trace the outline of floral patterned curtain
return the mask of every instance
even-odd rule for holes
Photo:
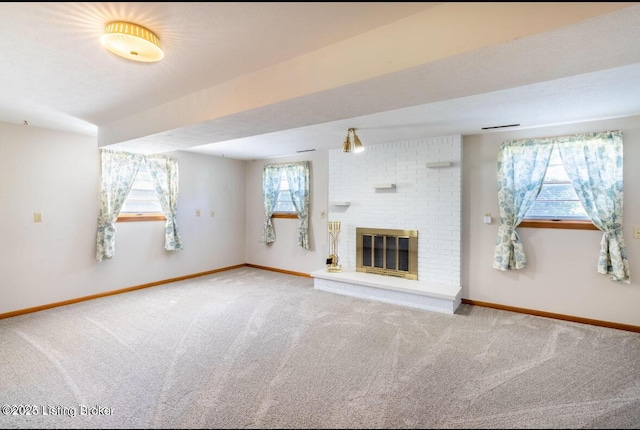
[[[178,251],[183,249],[176,221],[178,190],[178,164],[175,158],[157,154],[144,156],[156,186],[156,193],[166,219],[165,226],[165,242],[164,249],[170,251]]]
[[[294,207],[299,218],[298,239],[298,245],[305,249],[309,249],[309,180],[310,176],[309,161],[300,162],[287,164],[285,169]]]
[[[498,175],[498,198],[500,217],[493,264],[493,268],[500,270],[510,270],[526,268],[527,263],[523,246],[516,229],[535,200],[541,187],[553,147],[552,139],[528,139],[504,142],[500,148],[497,165]]]
[[[263,174],[263,194],[265,217],[263,232],[263,243],[268,244],[276,241],[276,236],[271,217],[272,217],[276,204],[281,180],[283,165],[279,164],[264,165]]]
[[[96,244],[96,261],[113,258],[115,251],[115,222],[133,183],[143,157],[143,155],[100,149],[101,165],[101,186],[99,200],[99,213]]]
[[[622,232],[623,220],[623,146],[622,132],[612,131],[561,137],[557,139],[558,148],[566,171],[581,202],[593,224],[603,232],[597,269],[599,273],[609,275],[610,279],[619,282],[630,283],[630,270]]]

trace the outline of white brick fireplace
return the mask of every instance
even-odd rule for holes
[[[462,136],[456,135],[368,146],[365,141],[365,151],[360,153],[344,153],[339,149],[329,150],[329,192],[328,221],[340,221],[342,225],[338,241],[338,254],[343,273],[330,273],[324,268],[312,273],[315,288],[353,296],[362,297],[453,314],[460,303],[461,284],[461,182]],[[380,229],[418,230],[418,280],[401,279],[397,277],[355,272],[356,227]]]

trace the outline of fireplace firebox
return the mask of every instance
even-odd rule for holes
[[[417,254],[418,250],[418,230],[364,228],[356,227],[356,271],[404,278],[418,280]]]

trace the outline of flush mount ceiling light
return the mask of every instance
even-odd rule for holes
[[[345,140],[343,144],[342,151],[345,152],[352,152],[352,151],[356,153],[361,152],[365,149],[361,142],[359,138],[355,132],[356,128],[349,128]],[[353,136],[353,145],[350,139],[351,133]]]
[[[120,21],[116,21],[106,25],[101,41],[102,45],[108,50],[115,54],[130,60],[141,62],[156,62],[161,60],[164,56],[157,35],[146,28],[132,23]]]

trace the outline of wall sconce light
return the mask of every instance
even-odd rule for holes
[[[102,45],[108,50],[115,54],[128,59],[140,62],[155,62],[159,61],[165,56],[160,46],[159,39],[156,34],[141,26],[128,22],[116,21],[106,25],[101,41]]]
[[[342,152],[351,152],[358,153],[364,151],[364,147],[361,142],[355,131],[355,128],[349,128],[343,145]],[[352,143],[350,137],[352,133],[353,136]]]

